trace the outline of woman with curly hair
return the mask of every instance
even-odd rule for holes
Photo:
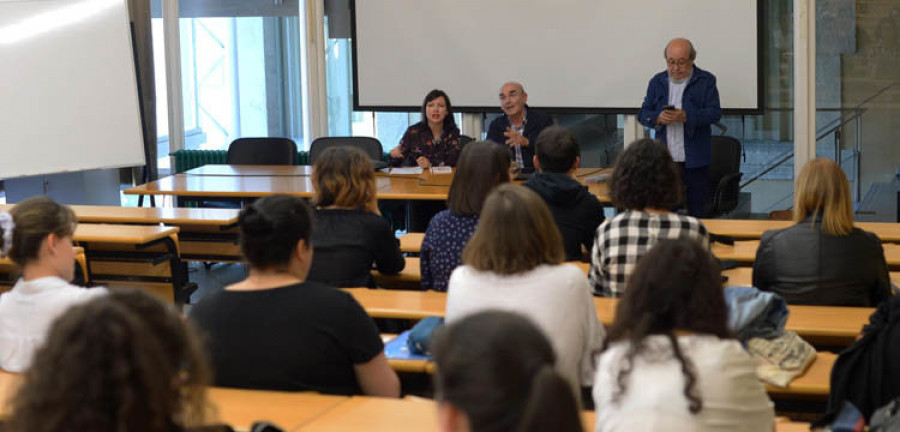
[[[46,342],[38,352],[17,393],[11,400],[11,415],[4,430],[13,431],[169,432],[188,430],[205,424],[207,407],[205,396],[208,375],[206,363],[194,334],[182,318],[157,300],[138,290],[125,290],[116,292],[70,309],[53,324]]]
[[[351,147],[334,147],[327,149],[317,158],[311,178],[314,190],[312,202],[316,206],[312,242],[316,258],[309,272],[308,279],[338,287],[375,287],[375,281],[370,272],[374,265],[381,274],[396,274],[403,270],[406,263],[389,222],[381,217],[378,208],[374,171],[371,161],[362,151]]]
[[[69,283],[74,278],[75,262],[72,237],[76,226],[76,219],[73,210],[46,197],[34,197],[23,201],[14,206],[9,213],[0,212],[0,256],[8,255],[21,271],[21,277],[10,291],[0,295],[0,368],[12,372],[21,372],[27,368],[36,349],[42,343],[53,320],[74,305],[82,303],[106,292],[105,288],[86,289]]]
[[[662,240],[640,261],[628,281],[626,290],[618,305],[615,320],[609,331],[605,348],[598,361],[596,378],[593,388],[598,432],[636,430],[700,431],[772,431],[774,408],[755,372],[755,363],[728,331],[726,305],[720,283],[720,269],[713,257],[696,240]]]
[[[610,195],[614,205],[623,210],[613,218],[607,219],[598,227],[595,237],[589,276],[595,295],[615,297],[621,296],[629,276],[642,256],[661,240],[685,237],[693,239],[708,247],[708,231],[698,219],[673,213],[670,209],[681,202],[681,182],[678,170],[665,145],[649,139],[641,139],[631,144],[618,156],[610,182]]]

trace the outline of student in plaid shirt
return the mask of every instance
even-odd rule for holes
[[[618,297],[624,290],[626,280],[635,267],[640,257],[661,240],[686,237],[698,240],[708,249],[708,231],[697,218],[676,214],[669,210],[681,202],[682,188],[678,170],[665,146],[651,139],[641,139],[629,145],[618,158],[610,182],[610,193],[613,204],[624,211],[602,223],[597,230],[593,247],[590,271],[590,279],[595,295]]]

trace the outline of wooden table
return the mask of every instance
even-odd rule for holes
[[[126,189],[123,193],[134,195],[164,195],[200,198],[252,198],[282,193],[302,197],[311,197],[314,193],[309,175],[296,175],[308,171],[308,167],[275,168],[254,166],[249,167],[223,166],[219,165],[208,168],[202,167],[187,173],[173,175],[145,184]],[[391,175],[383,173],[376,173],[376,186],[378,199],[411,200],[446,200],[453,174],[432,174],[427,170],[420,175]],[[603,202],[609,202],[607,182],[588,184],[589,190]],[[580,180],[605,170],[597,168],[580,168],[575,177]]]
[[[732,286],[752,286],[752,275],[753,267],[737,267],[737,268],[726,270],[722,272],[723,275],[728,276],[728,281],[725,282],[725,285]],[[892,284],[896,286],[900,286],[900,272],[895,271],[893,272],[889,272],[889,276]]]
[[[819,346],[846,346],[853,342],[874,311],[875,308],[789,305],[790,314],[785,328],[796,332],[811,344]],[[360,288],[343,289],[352,295],[372,317],[379,318],[421,319],[431,316],[444,317],[446,308],[446,293],[431,291],[407,291]],[[594,302],[598,318],[604,326],[612,325],[619,299],[601,297],[595,297]]]
[[[767,384],[766,389],[770,396],[775,397],[812,399],[827,399],[830,391],[830,378],[833,365],[837,358],[837,354],[829,352],[818,352],[816,358],[804,373],[793,380],[788,386],[784,388],[772,386]]]
[[[792,221],[754,220],[719,219],[701,219],[702,222],[709,232],[720,235],[730,236],[736,239],[751,240],[758,240],[764,231],[785,228],[795,225]],[[856,222],[855,227],[874,233],[884,242],[900,242],[900,223],[864,222]]]
[[[391,432],[405,430],[428,431],[434,431],[438,429],[436,404],[432,401],[406,400],[358,396],[354,396],[349,400],[326,412],[297,430],[306,432],[349,431]]]
[[[759,240],[747,240],[743,241],[736,241],[734,245],[730,246],[719,243],[712,243],[711,250],[717,258],[725,260],[733,260],[745,264],[752,264],[756,256],[756,251],[759,245]],[[900,244],[884,243],[883,246],[885,256],[888,266],[893,268],[900,267]]]
[[[294,430],[344,403],[348,402],[351,398],[344,396],[321,395],[309,392],[299,393],[293,392],[266,391],[223,388],[209,388],[208,397],[210,401],[217,409],[219,417],[210,420],[227,424],[239,430],[248,430],[255,421],[268,421],[283,428],[287,431]]]
[[[193,175],[216,176],[310,176],[312,173],[312,166],[280,165],[233,165],[209,164],[185,171],[184,174]]]

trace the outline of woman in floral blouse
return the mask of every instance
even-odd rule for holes
[[[403,136],[398,146],[391,150],[392,166],[419,166],[423,168],[428,168],[434,166],[455,166],[460,149],[459,138],[460,133],[453,116],[451,102],[446,93],[441,90],[435,89],[427,94],[422,105],[422,121],[409,127]]]

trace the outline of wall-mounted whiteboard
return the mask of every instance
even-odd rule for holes
[[[31,175],[142,165],[145,161],[128,15],[125,0],[34,0],[18,1],[0,0],[0,179]]]
[[[717,75],[722,107],[732,110],[760,110],[759,0],[359,0],[354,3],[355,110],[418,109],[426,93],[435,87],[447,91],[454,105],[462,110],[498,109],[498,88],[506,81],[521,81],[525,86],[531,106],[588,111],[629,111],[640,107],[650,77],[665,69],[663,50],[667,41],[677,36],[691,38],[698,52],[696,65]]]

